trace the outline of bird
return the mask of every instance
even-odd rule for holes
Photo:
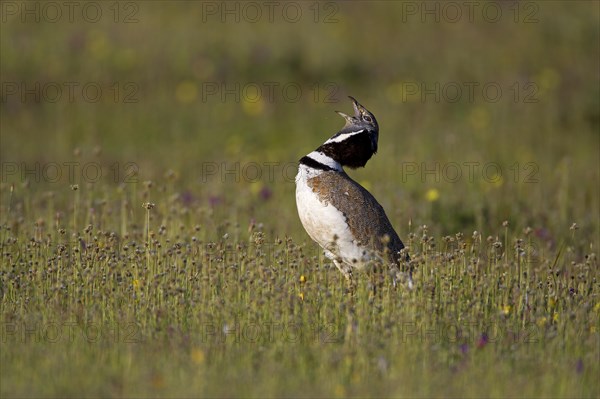
[[[295,179],[296,187],[296,204],[300,220],[309,237],[322,247],[326,257],[330,259],[346,278],[352,290],[355,283],[352,273],[365,269],[374,264],[387,264],[395,287],[398,280],[406,275],[399,270],[409,261],[408,254],[403,253],[404,244],[394,229],[383,208],[370,192],[345,173],[344,166],[353,169],[363,167],[378,150],[379,127],[375,116],[350,95],[355,114],[351,116],[339,111],[334,111],[344,118],[345,124],[342,129],[328,139],[315,150],[299,159],[298,172]],[[409,287],[412,287],[412,277],[409,272],[408,279]]]

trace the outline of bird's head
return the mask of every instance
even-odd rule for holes
[[[335,111],[344,118],[346,122],[343,128],[324,143],[319,149],[320,151],[334,159],[342,165],[352,168],[363,167],[371,157],[371,156],[377,152],[379,128],[375,116],[359,103],[354,97],[349,97],[353,104],[354,112],[354,116],[350,116],[340,111]]]
[[[378,124],[374,115],[363,106],[353,97],[349,96],[349,97],[353,104],[354,112],[354,116],[350,116],[340,111],[334,111],[345,119],[346,123],[341,132],[348,131],[357,131],[365,129],[371,132],[378,133]]]

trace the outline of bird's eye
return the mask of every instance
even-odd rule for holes
[[[363,120],[369,123],[372,123],[373,122],[372,118],[368,115],[363,115]]]

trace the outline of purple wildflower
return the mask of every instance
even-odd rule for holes
[[[487,333],[483,332],[485,333],[482,333],[477,343],[477,347],[481,349],[482,348],[486,346],[489,341],[489,339]]]

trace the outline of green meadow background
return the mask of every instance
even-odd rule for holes
[[[241,2],[159,1],[50,3],[4,1],[0,3],[0,160],[0,241],[2,259],[0,269],[0,392],[3,397],[221,397],[356,397],[599,397],[600,289],[597,255],[600,235],[600,6],[591,1],[425,2]],[[364,169],[348,172],[378,198],[411,254],[416,287],[377,285],[371,272],[361,276],[355,298],[347,297],[343,279],[308,238],[297,217],[294,194],[297,160],[317,147],[344,124],[335,111],[351,112],[350,94],[376,115],[380,126],[379,151]]]

